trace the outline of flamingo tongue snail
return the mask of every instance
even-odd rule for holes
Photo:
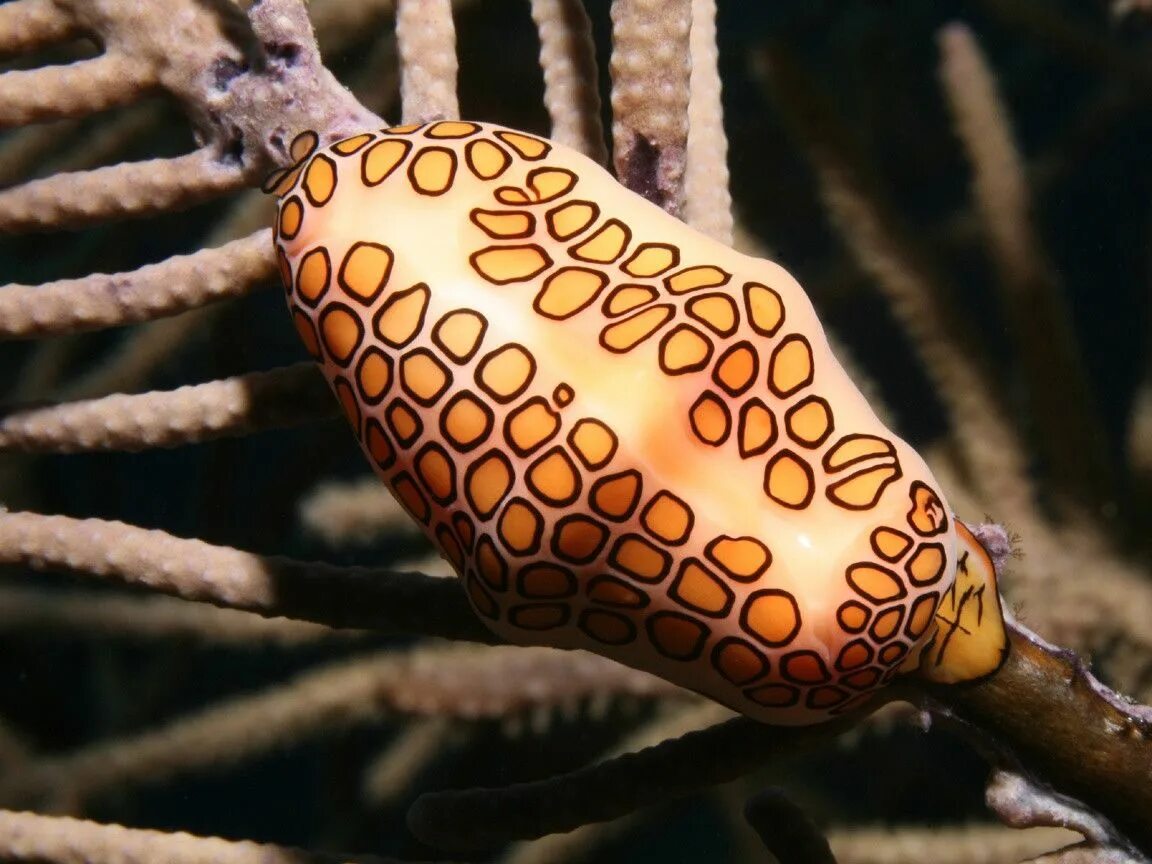
[[[293,147],[297,164],[270,177],[266,188],[280,197],[274,244],[293,319],[308,351],[320,364],[377,473],[455,568],[477,613],[493,631],[511,642],[589,649],[697,690],[751,717],[778,724],[811,724],[855,709],[902,671],[950,683],[995,671],[1007,650],[992,561],[976,539],[952,516],[934,478],[915,451],[883,426],[831,353],[813,309],[801,287],[779,265],[740,254],[694,231],[628,190],[586,157],[553,142],[491,124],[443,121],[365,132],[317,150],[318,135],[305,132]]]

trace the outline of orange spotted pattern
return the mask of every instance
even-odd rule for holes
[[[294,321],[309,352],[319,361],[377,472],[455,568],[476,611],[495,631],[512,641],[589,648],[699,690],[750,716],[778,723],[811,723],[855,708],[912,661],[934,632],[936,606],[955,578],[956,540],[948,509],[921,459],[881,425],[835,361],[803,291],[778,267],[719,247],[617,185],[603,170],[571,151],[534,136],[485,124],[445,121],[363,133],[317,150],[315,134],[300,142],[297,165],[269,181],[280,200],[275,243]]]

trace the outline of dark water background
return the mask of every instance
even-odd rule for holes
[[[812,172],[753,70],[759,51],[782,44],[818,83],[880,178],[894,208],[934,255],[971,320],[978,343],[971,347],[1000,373],[1010,405],[1016,384],[1009,363],[1012,339],[997,311],[992,269],[979,243],[958,247],[940,241],[940,226],[969,200],[968,169],[951,127],[937,77],[936,30],[954,19],[971,24],[997,73],[1019,142],[1031,162],[1061,165],[1034,200],[1037,224],[1067,297],[1121,483],[1116,508],[1126,507],[1122,452],[1127,414],[1149,350],[1149,204],[1152,199],[1152,91],[1101,64],[1013,22],[993,3],[803,2],[723,3],[719,23],[732,182],[740,218],[808,288],[824,317],[881,385],[906,437],[921,444],[946,432],[942,409],[880,295],[849,262],[819,203]],[[4,455],[20,468],[4,504],[43,512],[110,518],[260,552],[381,564],[419,551],[411,540],[394,538],[368,549],[334,553],[301,535],[295,505],[319,478],[364,473],[350,434],[337,422],[166,451],[28,458]],[[350,650],[336,647],[241,652],[176,644],[0,635],[0,713],[45,751],[56,752],[150,727],[166,718],[271,684]],[[88,812],[93,818],[227,836],[418,856],[427,853],[405,836],[401,812],[367,813],[357,800],[359,773],[394,727],[377,726],[257,759],[239,767],[99,797]],[[824,821],[952,824],[979,817],[984,767],[968,748],[945,733],[903,731],[773,768],[765,781],[784,782]],[[125,270],[195,248],[224,210],[212,203],[183,213],[83,230],[0,239],[0,282],[32,283],[93,272]],[[465,116],[546,131],[535,36],[525,2],[483,2],[460,13],[461,100]],[[237,301],[149,379],[149,388],[166,389],[304,359],[276,290]],[[550,735],[508,742],[493,723],[476,743],[432,765],[415,792],[450,785],[492,784],[569,768],[608,747],[631,718],[618,709],[609,723],[557,720]],[[593,860],[683,862],[738,860],[723,817],[713,802],[698,797],[669,807]],[[1149,30],[1110,22],[1101,3],[1047,3],[1062,19],[1118,56],[1149,61]],[[128,160],[183,152],[193,144],[176,110],[170,121],[122,156]],[[69,375],[82,374],[117,345],[124,332],[110,331],[77,338]],[[29,344],[0,344],[0,386],[11,389],[26,372]],[[354,68],[370,47],[368,41],[329,62],[340,74]],[[607,2],[590,4],[602,49],[607,40]],[[14,569],[6,578],[21,585],[29,576]],[[49,577],[50,586],[77,584]]]

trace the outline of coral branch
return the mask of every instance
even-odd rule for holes
[[[688,224],[724,244],[731,245],[733,238],[732,204],[727,163],[728,142],[724,127],[716,32],[716,0],[692,0],[692,19],[690,35],[691,74],[689,95],[686,164],[684,180],[685,218]]]
[[[420,531],[387,487],[374,474],[351,481],[341,482],[326,482],[310,492],[297,506],[301,525],[308,534],[317,537],[329,546],[337,548],[374,542],[389,532],[417,535]]]
[[[73,753],[30,762],[19,773],[0,779],[0,802],[23,804],[36,801],[49,792],[66,791],[72,799],[84,799],[101,790],[132,784],[164,782],[176,775],[250,759],[280,747],[372,722],[396,712],[459,719],[499,718],[518,711],[560,704],[601,692],[647,697],[673,696],[684,691],[653,677],[592,654],[537,648],[454,646],[425,646],[406,651],[387,650],[360,656],[303,673],[290,683],[225,701],[134,736],[93,744]]]
[[[544,102],[552,121],[550,137],[583,153],[601,164],[607,163],[607,149],[600,117],[601,105],[597,87],[598,77],[590,21],[581,0],[532,0],[531,10],[540,38],[540,64],[543,70],[545,87]]]
[[[581,825],[616,818],[640,808],[741,776],[782,753],[794,754],[806,747],[829,740],[852,725],[841,720],[815,727],[769,727],[746,718],[739,718],[557,777],[495,789],[476,789],[426,794],[417,799],[408,814],[408,826],[420,839],[451,852],[488,848],[509,841],[571,830]]]
[[[12,54],[32,51],[50,43],[64,40],[75,35],[79,29],[73,19],[62,11],[52,0],[16,0],[0,6],[0,54]]]
[[[74,228],[109,220],[136,217],[185,208],[217,196],[243,188],[251,179],[238,163],[223,159],[215,147],[210,147],[177,157],[114,165],[85,172],[58,174],[0,192],[0,231],[19,232]]]
[[[1078,507],[1090,509],[1111,498],[1109,463],[1103,431],[1099,426],[1071,318],[1056,273],[1035,231],[1025,169],[993,75],[970,28],[954,23],[940,30],[941,78],[958,134],[973,168],[973,195],[999,274],[1000,297],[1026,384],[1025,394],[1035,426],[1042,430],[1060,428],[1061,434],[1036,435],[1036,445],[1048,461],[1054,479]]]
[[[25,634],[41,638],[50,635],[77,638],[184,639],[206,644],[239,646],[268,645],[291,647],[326,640],[346,638],[355,631],[333,629],[317,624],[280,618],[265,618],[233,609],[222,609],[162,596],[140,597],[90,592],[50,592],[12,587],[0,587],[0,632]]]
[[[1100,685],[1076,656],[1047,644],[1018,624],[1010,627],[1011,652],[1004,666],[989,679],[970,685],[947,688],[930,687],[928,691],[958,717],[971,723],[1005,747],[1030,770],[1059,792],[1079,800],[1106,818],[1146,854],[1152,851],[1152,784],[1148,783],[1152,756],[1152,709],[1126,702]]]
[[[404,123],[422,123],[435,119],[458,117],[456,40],[450,0],[397,0],[396,32],[401,62],[401,85],[402,119]]]
[[[244,841],[237,842],[216,838],[129,828],[76,819],[0,810],[0,858],[9,862],[33,862],[39,864],[131,864],[151,861],[169,864],[403,864],[397,861],[371,856],[353,856],[320,854],[287,847]]]
[[[272,277],[274,270],[269,229],[263,229],[249,236],[220,247],[203,249],[189,255],[177,256],[127,273],[97,274],[35,286],[11,285],[0,287],[0,338],[27,338],[110,327],[168,316],[226,298],[243,296]]]
[[[97,364],[72,380],[56,394],[58,398],[76,399],[97,397],[116,392],[130,392],[140,388],[157,368],[187,345],[195,335],[206,331],[225,306],[215,303],[177,316],[148,323],[127,333],[116,347]],[[271,198],[258,192],[250,192],[240,196],[229,209],[227,214],[205,240],[205,246],[212,247],[264,229],[271,217]]]
[[[886,208],[869,172],[852,158],[846,132],[839,127],[825,95],[781,46],[773,46],[765,59],[772,90],[797,135],[817,175],[822,199],[837,231],[862,269],[871,275],[903,325],[946,407],[973,477],[985,493],[986,500],[995,501],[1003,520],[1017,527],[1032,516],[1026,460],[1019,439],[1005,419],[1002,409],[989,395],[985,372],[974,362],[972,351],[961,342],[953,311],[944,304],[934,269],[923,259],[892,212]]]
[[[295,134],[306,129],[319,130],[323,140],[330,142],[383,124],[381,118],[361,105],[322,63],[307,11],[302,0],[264,0],[248,10],[252,29],[264,53],[264,63],[247,70],[228,83],[218,101],[210,100],[208,104],[217,111],[220,118],[241,125],[245,153],[253,151],[268,153],[279,165],[291,162],[290,146]],[[224,140],[230,140],[226,127],[222,130]],[[203,95],[196,92],[197,101],[203,101]]]
[[[531,841],[514,844],[500,864],[553,864],[557,862],[593,860],[591,853],[627,830],[636,823],[639,814],[627,814],[611,821],[587,824],[565,834],[554,834]],[[611,749],[606,755],[610,757],[652,746],[668,739],[712,726],[731,717],[731,712],[714,703],[699,701],[667,711],[663,711]]]
[[[691,17],[691,0],[614,0],[611,7],[613,46],[611,57],[614,161],[617,176],[624,185],[679,217],[684,207],[683,181],[686,155],[689,79],[691,66],[689,36]]]
[[[310,362],[198,385],[185,386],[169,392],[156,391],[135,395],[114,395],[96,399],[44,407],[11,409],[0,421],[0,450],[21,450],[27,452],[76,452],[96,450],[134,450],[177,446],[328,418],[336,413],[333,401],[324,381]]]
[[[13,126],[79,116],[133,102],[154,89],[157,83],[152,67],[122,55],[110,53],[65,65],[7,72],[0,76],[0,127]]]
[[[1072,832],[1060,829],[1011,830],[994,825],[970,825],[959,827],[934,826],[930,828],[906,826],[890,828],[843,828],[828,832],[830,844],[841,864],[992,864],[1019,861],[1076,841],[1080,838]]]
[[[0,512],[0,562],[70,571],[224,607],[247,610],[268,617],[287,617],[336,627],[411,632],[477,642],[494,642],[494,636],[476,619],[457,581],[370,568],[345,568],[278,557],[266,557],[111,521],[78,519],[18,512]]]
[[[752,796],[745,805],[745,818],[758,834],[765,846],[779,861],[800,864],[838,864],[827,840],[806,812],[778,789],[767,789]]]
[[[1147,784],[1147,766],[1152,763],[1152,709],[1128,704],[1096,682],[1078,662],[1014,624],[1011,631],[1012,651],[1002,670],[981,683],[948,687],[924,685],[937,701],[996,740],[1062,793],[1079,799],[1116,825],[1131,842],[1146,851],[1152,837],[1145,814],[1152,811],[1152,791]],[[551,779],[502,788],[437,793],[421,797],[409,813],[410,828],[422,838],[450,850],[482,848],[513,838],[533,837],[623,815],[646,804],[739,776],[779,753],[827,739],[849,727],[851,720],[807,728],[773,728],[740,719],[645,750]]]
[[[377,808],[390,804],[402,796],[421,772],[437,759],[456,748],[458,738],[463,737],[455,720],[439,717],[425,717],[413,721],[376,757],[366,766],[361,786],[361,795],[366,805]]]

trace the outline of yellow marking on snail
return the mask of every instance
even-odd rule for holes
[[[313,132],[292,147],[297,164],[276,173],[266,186],[281,197],[274,242],[295,325],[326,374],[376,470],[455,568],[479,617],[508,641],[594,650],[700,691],[754,718],[781,724],[812,723],[857,708],[878,688],[906,670],[942,682],[967,680],[994,672],[1007,650],[992,561],[977,541],[951,514],[936,481],[915,451],[883,426],[835,360],[804,290],[778,265],[737,253],[695,232],[629,191],[582,155],[535,136],[482,123],[446,121],[359,134],[321,149]]]

